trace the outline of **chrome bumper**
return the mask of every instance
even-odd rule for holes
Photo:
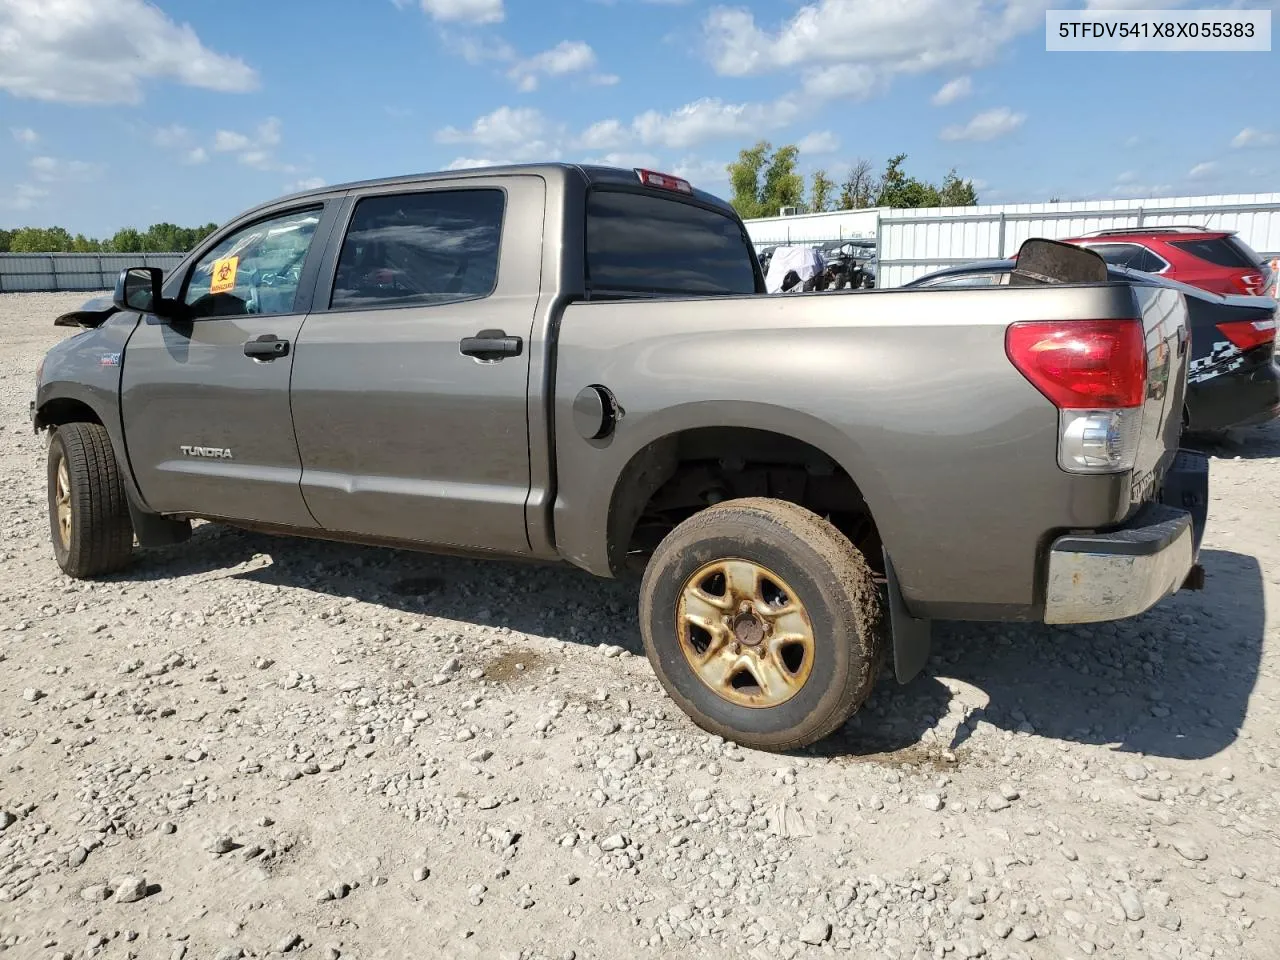
[[[1049,552],[1045,615],[1046,624],[1090,623],[1117,620],[1141,614],[1180,588],[1194,567],[1197,539],[1190,512],[1155,503],[1145,507],[1129,526],[1107,534],[1062,536],[1054,542]]]

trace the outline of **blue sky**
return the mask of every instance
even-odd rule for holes
[[[850,162],[865,157],[878,169],[891,154],[906,152],[908,172],[935,180],[953,166],[977,181],[983,202],[1012,202],[1067,198],[1280,191],[1280,63],[1274,53],[1046,53],[1043,14],[1048,7],[1171,8],[1178,0],[808,0],[221,0],[217,3],[131,0],[0,0],[0,226],[59,224],[95,236],[164,219],[185,224],[226,220],[249,205],[300,187],[479,163],[560,158],[655,166],[725,194],[724,164],[751,142],[801,143],[804,172],[823,167],[839,178]],[[1181,6],[1276,7],[1278,3],[1200,3]]]

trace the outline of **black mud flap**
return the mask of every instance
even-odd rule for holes
[[[1180,449],[1164,478],[1159,501],[1168,506],[1188,511],[1191,515],[1193,530],[1193,558],[1196,562],[1180,589],[1192,591],[1202,590],[1205,586],[1205,570],[1198,562],[1201,543],[1206,529],[1209,497],[1209,460],[1207,456],[1196,451]]]
[[[884,557],[888,596],[895,674],[899,684],[908,684],[924,667],[930,654],[932,620],[914,618],[906,607],[890,557],[886,550]]]

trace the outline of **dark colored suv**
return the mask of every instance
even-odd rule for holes
[[[1110,264],[1160,275],[1216,293],[1227,295],[1266,295],[1271,292],[1274,279],[1269,263],[1231,231],[1216,231],[1187,226],[1117,229],[1102,231],[1065,241],[1094,249]]]

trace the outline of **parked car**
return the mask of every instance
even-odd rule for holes
[[[1065,241],[1095,250],[1110,264],[1159,275],[1216,293],[1231,295],[1265,295],[1272,291],[1274,279],[1270,263],[1253,250],[1232,231],[1208,230],[1200,227],[1173,226],[1167,227],[1104,230]]]
[[[49,350],[38,373],[32,424],[48,434],[47,489],[53,555],[67,575],[93,578],[126,568],[134,548],[183,542],[197,517],[268,532],[442,552],[567,562],[606,578],[644,562],[638,617],[649,661],[671,698],[703,728],[752,748],[791,750],[832,733],[868,697],[887,651],[903,683],[926,662],[932,618],[1082,623],[1137,615],[1195,578],[1207,496],[1208,459],[1178,452],[1185,379],[1185,301],[1174,290],[1146,283],[1082,283],[1021,290],[919,291],[770,297],[743,223],[729,205],[678,178],[651,171],[549,163],[422,175],[327,187],[250,209],[209,236],[166,277],[148,267],[123,270],[110,308],[77,312],[63,321],[90,328]],[[1093,270],[1106,275],[1100,259],[1066,246]]]
[[[1273,298],[1220,295],[1170,279],[1111,265],[1108,272],[1113,281],[1157,285],[1177,290],[1186,298],[1191,342],[1185,421],[1190,430],[1216,431],[1266,422],[1280,415],[1280,365],[1276,356],[1277,303]],[[991,260],[971,263],[944,269],[909,282],[906,287],[917,288],[1007,285],[1015,260]]]

